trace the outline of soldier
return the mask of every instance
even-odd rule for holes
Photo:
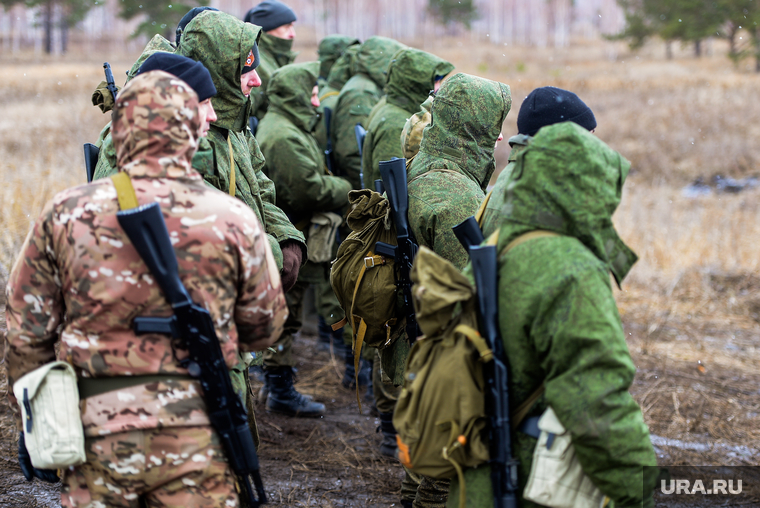
[[[272,75],[267,92],[270,102],[269,110],[259,126],[258,139],[266,161],[266,170],[278,189],[278,204],[302,230],[309,230],[309,260],[301,271],[297,283],[287,296],[290,313],[285,332],[276,345],[277,353],[266,352],[264,356],[264,370],[268,394],[266,406],[268,410],[295,416],[318,416],[324,414],[325,406],[301,395],[293,387],[293,371],[294,361],[292,354],[293,335],[300,330],[303,296],[308,284],[323,282],[328,273],[336,227],[342,222],[341,214],[348,204],[349,183],[346,179],[331,175],[326,171],[323,155],[311,133],[318,118],[316,109],[319,104],[316,92],[318,63],[292,64],[279,69]],[[327,234],[320,243],[314,227],[324,218]]]
[[[386,77],[386,71],[394,53],[407,47],[392,39],[376,36],[370,38],[362,44],[355,58],[355,72],[341,90],[333,114],[331,129],[337,172],[350,180],[354,189],[362,188],[360,175],[361,171],[361,158],[354,128],[358,123],[366,127],[366,120],[374,105],[382,98]],[[369,172],[364,179],[364,186],[371,186]]]
[[[419,244],[429,247],[461,270],[467,264],[469,257],[457,240],[451,228],[476,212],[495,167],[493,156],[496,142],[501,138],[501,127],[511,107],[510,88],[504,84],[460,73],[445,81],[432,102],[431,122],[424,131],[419,151],[408,168],[409,224]],[[443,507],[448,495],[448,480],[437,480],[420,476],[413,507]],[[396,366],[388,375],[398,383],[408,351],[401,348],[390,348],[381,352],[384,357],[383,364]],[[408,474],[402,486],[402,500],[408,505],[415,476]]]
[[[318,86],[321,94],[322,89],[326,86],[328,77],[333,66],[349,47],[360,44],[358,39],[343,35],[338,34],[334,34],[326,37],[320,41],[317,52],[320,65],[318,81]]]
[[[45,207],[23,247],[7,286],[7,333],[6,364],[11,385],[23,375],[57,358],[71,363],[80,375],[81,416],[85,432],[86,463],[63,471],[62,506],[129,506],[200,507],[239,506],[235,482],[218,437],[210,424],[199,383],[174,359],[171,336],[156,334],[136,336],[130,325],[134,314],[171,315],[172,310],[115,216],[120,207],[112,180],[104,179],[60,192]],[[201,128],[197,94],[186,83],[163,71],[150,71],[132,80],[119,95],[113,119],[113,136],[120,170],[128,173],[140,204],[159,202],[178,257],[180,277],[193,299],[209,310],[229,367],[237,363],[238,351],[261,350],[279,336],[288,313],[270,248],[255,213],[238,200],[206,186],[191,165]],[[105,379],[114,387],[110,392],[99,389]],[[214,86],[206,70],[204,88]]]
[[[294,24],[297,18],[293,10],[283,3],[276,0],[264,0],[245,14],[244,21],[261,27],[263,32],[259,42],[261,64],[257,71],[262,83],[260,88],[252,95],[252,105],[251,115],[257,117],[256,125],[264,116],[268,107],[268,99],[266,95],[266,89],[271,76],[278,68],[293,63],[297,55],[292,49],[295,36]],[[255,133],[256,129],[252,127]]]
[[[511,147],[508,164],[498,177],[494,187],[490,193],[484,211],[482,226],[483,234],[487,237],[497,230],[500,219],[501,210],[504,204],[506,185],[517,157],[528,145],[539,129],[545,126],[566,121],[572,121],[593,132],[597,125],[593,112],[576,94],[556,87],[542,87],[534,90],[526,97],[520,109],[517,120],[518,134],[509,138],[508,142]]]
[[[619,285],[638,258],[617,235],[612,223],[612,214],[620,202],[623,184],[631,164],[576,122],[564,122],[541,128],[528,146],[517,156],[502,210],[498,244],[500,254],[498,277],[500,330],[508,363],[510,406],[515,409],[545,386],[543,391],[528,408],[527,418],[537,417],[550,406],[563,427],[568,431],[584,474],[617,506],[652,506],[650,494],[656,481],[654,469],[656,458],[641,410],[628,391],[635,373],[611,287],[610,271]],[[543,506],[523,499],[537,440],[522,432],[513,432],[513,449],[518,466],[519,488],[517,496],[524,508]],[[489,465],[464,471],[468,508],[493,507]],[[523,241],[504,254],[505,247],[525,233],[538,230],[556,233]],[[458,497],[459,485],[453,480],[450,504]]]
[[[437,91],[444,77],[452,71],[454,66],[448,62],[427,52],[412,48],[407,48],[395,54],[388,68],[387,80],[384,89],[386,95],[376,104],[367,120],[367,133],[363,148],[362,160],[365,173],[365,183],[380,179],[379,162],[396,157],[403,157],[400,135],[407,119],[417,111],[432,91]]]

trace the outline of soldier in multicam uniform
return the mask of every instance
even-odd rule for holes
[[[346,179],[329,174],[326,170],[324,156],[311,132],[318,119],[316,108],[319,104],[316,92],[318,62],[286,65],[273,73],[267,91],[270,103],[268,112],[260,123],[257,137],[266,161],[266,171],[278,188],[278,204],[292,218],[293,222],[304,230],[309,230],[309,260],[299,274],[298,282],[287,295],[290,316],[285,326],[285,332],[276,344],[277,352],[264,352],[264,369],[268,396],[266,406],[268,410],[295,416],[318,416],[324,414],[325,406],[309,399],[293,389],[293,369],[295,361],[292,355],[294,336],[301,328],[303,296],[310,284],[324,282],[329,271],[335,230],[342,221],[342,213],[348,205],[348,196],[351,186]],[[321,226],[333,235],[326,235],[319,246],[313,242],[320,236],[314,233],[315,218],[332,221]]]
[[[175,361],[170,336],[151,334],[137,337],[130,327],[134,315],[170,315],[172,311],[145,265],[117,221],[118,195],[110,178],[60,192],[44,208],[25,243],[11,274],[7,290],[8,327],[6,361],[10,384],[56,357],[56,342],[60,344],[58,358],[70,362],[79,372],[83,398],[81,405],[87,462],[64,471],[62,501],[64,507],[87,506],[215,507],[239,505],[234,479],[218,437],[208,421],[199,384]],[[113,135],[119,169],[129,174],[140,204],[159,202],[178,258],[180,278],[194,300],[209,310],[229,368],[238,363],[238,351],[261,350],[280,335],[287,313],[278,273],[267,240],[255,213],[238,200],[208,187],[191,165],[201,129],[197,95],[186,83],[163,71],[152,71],[133,79],[119,95],[113,121]],[[103,378],[119,381],[116,390],[94,395]]]
[[[495,145],[501,137],[501,128],[511,107],[510,88],[504,84],[464,74],[456,74],[444,83],[433,99],[431,113],[432,121],[424,130],[419,151],[408,168],[409,221],[413,234],[421,246],[427,246],[462,270],[470,258],[457,240],[451,228],[476,212],[485,195],[484,191],[495,169],[494,154]],[[448,480],[435,480],[421,475],[413,504],[408,501],[414,475],[407,475],[402,488],[402,498],[406,504],[419,508],[426,507],[443,507],[448,497]],[[402,376],[406,352],[401,347],[383,351],[383,367],[391,366],[390,377],[398,382]]]

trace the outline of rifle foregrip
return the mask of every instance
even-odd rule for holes
[[[465,250],[469,252],[470,248],[479,245],[484,241],[484,237],[480,228],[474,216],[470,216],[462,222],[452,227],[453,232]]]
[[[84,143],[84,155],[87,183],[92,182],[97,164],[98,159],[99,155],[99,148],[95,145],[91,143]]]
[[[179,277],[177,260],[159,204],[154,202],[133,209],[123,210],[117,213],[117,219],[160,287],[169,303],[174,307],[193,304]]]
[[[481,329],[485,338],[489,343],[489,347],[493,347],[496,340],[500,340],[498,325],[498,290],[497,275],[498,271],[496,246],[490,245],[474,246],[469,249],[479,306],[479,315],[481,322]]]

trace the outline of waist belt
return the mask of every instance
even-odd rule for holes
[[[88,398],[112,391],[123,389],[148,383],[185,380],[194,380],[196,379],[188,375],[178,374],[161,374],[157,375],[133,376],[124,376],[97,378],[78,378],[78,387],[80,399]]]

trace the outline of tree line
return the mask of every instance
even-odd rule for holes
[[[609,38],[628,40],[632,50],[638,49],[651,37],[657,36],[665,41],[667,58],[672,58],[672,43],[677,42],[693,45],[696,58],[702,55],[702,42],[709,37],[725,38],[729,44],[729,58],[737,63],[746,58],[756,58],[756,71],[760,73],[760,0],[616,0],[625,13],[625,28],[621,33]]]

